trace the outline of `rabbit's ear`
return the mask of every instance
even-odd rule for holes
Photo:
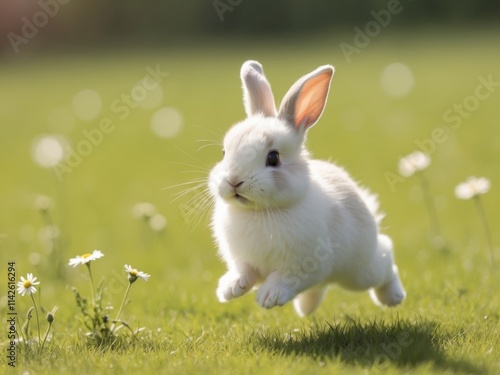
[[[334,67],[330,65],[326,65],[318,68],[314,71],[300,78],[289,90],[283,99],[280,106],[278,117],[296,128],[305,130],[316,123],[320,117],[325,106],[329,91],[331,80],[334,73]]]
[[[259,62],[250,60],[245,62],[242,66],[240,75],[242,80],[244,105],[247,116],[262,114],[267,117],[275,117],[277,114],[274,98],[269,84],[264,74],[262,66]]]

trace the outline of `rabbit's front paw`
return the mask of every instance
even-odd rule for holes
[[[258,289],[256,298],[259,305],[262,307],[269,309],[276,306],[281,306],[295,297],[295,293],[288,289],[282,286],[273,284],[269,285],[264,284]]]
[[[220,302],[226,302],[234,298],[240,297],[251,289],[255,282],[254,278],[244,274],[240,275],[236,275],[228,273],[220,279],[219,284],[217,291],[217,296]]]

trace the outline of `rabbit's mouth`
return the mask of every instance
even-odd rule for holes
[[[241,195],[240,195],[237,193],[235,193],[234,197],[239,203],[246,204],[250,201],[249,200]]]

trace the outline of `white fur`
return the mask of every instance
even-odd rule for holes
[[[259,282],[256,298],[259,305],[266,308],[280,306],[293,299],[297,313],[302,316],[312,313],[323,299],[327,285],[335,283],[352,290],[369,290],[375,304],[396,305],[406,297],[393,260],[391,238],[379,233],[378,223],[381,218],[376,197],[358,186],[342,168],[330,163],[310,159],[304,146],[305,134],[321,114],[328,92],[324,82],[332,78],[333,68],[325,66],[298,80],[287,95],[277,117],[266,114],[253,114],[247,119],[233,126],[224,137],[225,157],[211,170],[209,188],[215,200],[212,228],[221,256],[229,270],[220,280],[217,295],[221,303],[243,295]],[[255,90],[245,84],[254,76],[258,77],[252,86],[258,91],[270,91],[261,66],[248,61],[241,67],[244,90]],[[308,95],[307,103],[316,101],[313,114],[301,117],[301,121],[293,124],[294,108],[303,105],[301,95]],[[267,154],[273,150],[279,151],[281,165],[275,167],[266,165]],[[252,95],[245,92],[246,108],[264,106],[269,110],[271,103],[250,102]],[[311,82],[315,83],[318,76],[323,82],[321,87],[304,86]],[[251,74],[243,75],[249,69]]]

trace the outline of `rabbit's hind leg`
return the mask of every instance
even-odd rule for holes
[[[385,275],[384,279],[378,286],[371,288],[369,292],[372,299],[377,305],[393,306],[399,304],[404,300],[406,293],[400,279],[397,266],[393,262],[393,247],[392,242],[388,236],[381,234],[378,237],[378,251],[373,263],[374,266],[379,268],[380,275]]]
[[[327,286],[322,286],[320,287],[316,287],[305,291],[296,296],[294,300],[294,307],[298,315],[302,317],[312,314],[318,307],[323,300],[326,293]]]

